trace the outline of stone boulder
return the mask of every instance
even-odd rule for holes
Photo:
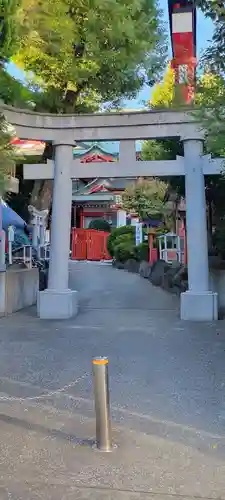
[[[162,286],[164,276],[170,267],[170,264],[167,263],[163,260],[158,260],[152,265],[150,279],[151,283],[156,286]]]
[[[113,260],[112,264],[113,266],[114,267],[118,269],[124,269],[124,263],[121,262],[116,260]]]
[[[140,276],[146,279],[150,279],[152,268],[152,264],[149,263],[145,261],[140,262],[139,271]]]
[[[175,275],[173,276],[172,285],[173,283],[173,288],[179,293],[185,292],[188,288],[188,276],[187,267],[186,265],[182,265]]]
[[[124,267],[124,269],[128,271],[128,272],[137,273],[139,272],[139,269],[140,263],[138,262],[134,259],[129,259],[125,262]]]
[[[163,288],[168,291],[175,292],[176,292],[176,287],[174,290],[174,284],[173,282],[174,278],[180,270],[182,266],[183,265],[178,262],[175,261],[169,264],[169,268],[165,270],[165,273],[162,279],[162,288]]]

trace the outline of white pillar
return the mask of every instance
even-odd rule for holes
[[[35,249],[36,248],[38,247],[39,233],[39,229],[38,225],[37,216],[34,216],[33,220],[32,231],[32,245]]]
[[[118,210],[117,213],[117,228],[120,227],[125,226],[126,224],[126,211],[122,210]]]
[[[190,320],[212,320],[218,318],[217,295],[209,291],[209,276],[208,253],[206,210],[205,187],[204,176],[202,166],[203,141],[199,139],[184,140],[185,183],[186,201],[187,248],[188,258],[188,291],[181,294],[181,319]]]
[[[43,246],[44,246],[45,242],[45,227],[43,221],[42,222],[40,226],[40,245]]]
[[[60,319],[72,317],[77,313],[77,292],[73,291],[68,288],[69,274],[69,257],[70,241],[71,219],[72,196],[71,166],[73,159],[73,145],[62,143],[54,144],[55,152],[54,182],[53,189],[53,200],[51,230],[51,244],[49,270],[48,287],[46,290],[39,293],[38,307],[39,317],[46,319]]]

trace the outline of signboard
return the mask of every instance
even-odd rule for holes
[[[136,223],[135,228],[136,229],[135,234],[135,238],[136,246],[142,243],[143,241],[142,227],[142,223]]]

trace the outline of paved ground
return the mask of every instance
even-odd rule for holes
[[[225,323],[204,324],[184,323],[179,320],[177,298],[166,294],[138,276],[115,270],[108,265],[76,263],[72,265],[71,285],[80,291],[80,313],[76,319],[65,322],[38,321],[32,309],[0,320],[0,431],[0,500],[146,500],[188,500],[192,498],[225,499]],[[91,359],[93,355],[108,355],[110,359],[110,380],[113,423],[113,438],[118,447],[110,454],[103,454],[92,450],[95,432],[91,378]]]

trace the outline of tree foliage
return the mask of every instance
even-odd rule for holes
[[[225,71],[225,7],[224,0],[196,0],[196,4],[200,7],[206,16],[212,19],[215,28],[214,31],[211,44],[204,53],[202,60],[202,64],[210,71],[218,75],[223,76]]]
[[[197,6],[199,6],[207,17],[211,18],[214,24],[214,31],[211,43],[203,54],[201,63],[205,70],[205,74],[201,79],[197,88],[197,96],[196,103],[200,108],[200,112],[198,115],[202,122],[207,132],[207,143],[209,151],[215,154],[224,155],[225,147],[224,135],[225,129],[225,116],[224,112],[225,104],[225,5],[224,0],[197,0]]]
[[[111,229],[110,225],[108,221],[104,219],[98,218],[99,219],[95,219],[91,220],[88,227],[90,228],[88,229],[94,229],[100,231],[110,232],[111,230]]]
[[[145,81],[157,76],[163,67],[165,50],[163,30],[155,0],[77,0],[21,0],[21,7],[19,11],[19,22],[23,29],[19,50],[14,55],[14,61],[26,71],[30,73],[34,88],[39,87],[44,92],[45,104],[59,112],[82,111],[83,104],[104,101],[116,101],[123,97],[134,97]]]
[[[36,99],[36,94],[30,91],[28,87],[27,87],[17,80],[10,75],[8,73],[4,67],[0,71],[0,98],[5,104],[12,105],[23,108],[28,107],[32,108],[36,105],[34,103]]]
[[[127,187],[124,192],[122,196],[122,204],[124,209],[129,213],[136,213],[142,219],[146,219],[151,217],[155,218],[160,217],[164,217],[165,213],[165,205],[167,189],[167,184],[159,180],[153,179],[146,180],[141,178],[139,181],[132,184]]]
[[[21,0],[0,0],[0,64],[6,61],[14,54],[19,42],[20,24],[18,16]]]
[[[214,155],[224,155],[225,149],[225,81],[223,77],[212,73],[203,73],[197,80],[194,104],[195,110],[193,114],[202,124],[206,131],[205,151]],[[179,101],[178,92],[174,86],[174,70],[169,66],[165,74],[163,81],[154,87],[149,104],[149,108],[177,108]],[[165,140],[161,141],[146,141],[143,147],[143,151],[144,159],[175,159],[177,155],[183,154],[181,144],[173,140]]]
[[[151,140],[143,141],[141,156],[142,160],[175,160],[177,156],[183,156],[183,144],[177,139],[172,139]],[[149,101],[149,108],[166,108],[177,107],[177,97],[178,93],[176,93],[175,86],[174,70],[169,65],[161,83],[156,84],[153,90],[151,98]],[[173,176],[163,179],[169,187],[170,191],[176,192],[178,197],[184,196],[185,187],[184,182],[184,178],[182,177]]]
[[[199,120],[206,131],[205,153],[210,153],[214,156],[225,156],[225,116],[224,112],[225,106],[225,94],[224,77],[210,73],[205,73],[197,80],[196,91],[193,114]],[[209,222],[209,229],[212,229],[212,222],[219,228],[223,223],[223,216],[225,208],[224,203],[224,175],[218,176],[205,176],[206,194],[206,198],[208,206]],[[174,160],[177,155],[183,156],[183,146],[180,141],[172,139],[164,139],[166,140],[149,141],[145,141],[142,148],[142,158],[146,160]],[[149,103],[150,108],[159,106],[166,108],[174,106],[173,94],[171,84],[171,78],[164,78],[164,80],[161,85],[156,86],[151,100]],[[185,192],[185,181],[184,176],[178,177],[174,176],[164,180],[169,184],[170,191],[176,192],[178,196],[184,196]]]
[[[8,132],[8,128],[4,118],[1,114],[0,117],[0,197],[6,189],[7,185],[7,180],[10,176],[15,168],[15,164],[13,151],[12,147],[10,143],[11,137]]]
[[[196,100],[197,110],[194,114],[201,122],[206,132],[206,141],[207,151],[214,155],[225,156],[225,82],[222,76],[211,74],[205,74],[199,81],[197,89]]]
[[[175,99],[175,80],[174,71],[169,64],[164,75],[162,82],[156,84],[153,88],[152,92],[152,96],[149,102],[149,106],[152,108],[169,108],[173,106]]]

